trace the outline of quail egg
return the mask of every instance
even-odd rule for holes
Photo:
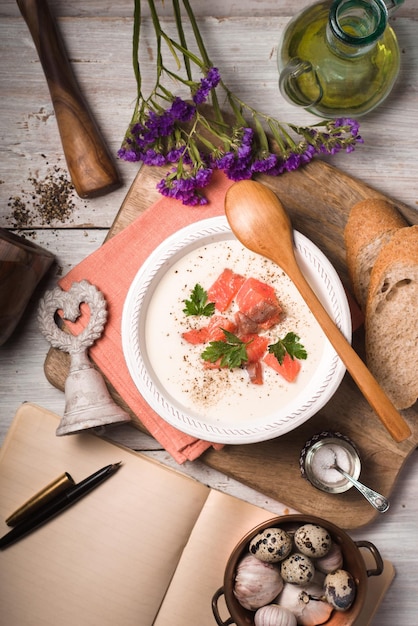
[[[285,558],[290,554],[292,547],[292,540],[288,533],[282,529],[273,527],[265,529],[256,535],[251,541],[249,547],[249,552],[262,561],[272,563],[276,563],[283,560]]]
[[[294,552],[284,560],[281,562],[281,574],[283,579],[287,582],[299,585],[305,585],[313,579],[315,573],[315,569],[313,564],[309,557],[298,552]]]
[[[330,550],[332,543],[331,536],[327,530],[320,526],[315,524],[304,524],[297,529],[294,535],[294,541],[297,548],[301,553],[312,558],[319,558],[325,556]]]
[[[351,574],[345,570],[339,568],[338,570],[327,575],[324,582],[325,598],[337,611],[345,611],[350,608],[355,598],[356,592],[356,587],[355,582]]]

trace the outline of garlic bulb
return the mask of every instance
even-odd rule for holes
[[[294,614],[290,610],[275,604],[271,604],[258,609],[254,616],[254,626],[297,626],[297,620]]]
[[[246,555],[238,564],[236,572],[233,593],[240,604],[245,608],[251,610],[255,610],[272,602],[281,591],[283,587],[283,581],[277,566],[261,561],[252,555]]]
[[[323,600],[323,589],[319,586],[311,584],[302,587],[286,582],[280,595],[276,600],[278,604],[290,610],[297,617],[297,623],[303,626],[317,626],[326,622],[329,618],[333,610],[332,606]]]

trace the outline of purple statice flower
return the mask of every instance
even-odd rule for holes
[[[305,145],[301,144],[297,150],[286,155],[286,157],[283,162],[283,167],[282,171],[286,171],[290,172],[295,170],[305,164],[310,162],[313,158],[317,152],[317,150],[314,145],[309,144]]]
[[[167,159],[162,153],[150,148],[143,153],[141,159],[145,165],[154,166],[162,166],[167,163]]]
[[[166,159],[168,163],[176,163],[180,161],[182,158],[184,161],[186,148],[185,146],[183,146],[179,147],[173,148],[168,151],[166,155]]]
[[[212,169],[203,167],[197,169],[195,173],[185,173],[180,177],[174,177],[173,173],[169,174],[157,184],[157,188],[162,195],[180,200],[185,205],[194,206],[207,204],[207,199],[198,191],[208,185],[211,179],[213,171]]]
[[[336,142],[338,147],[337,152],[345,147],[346,152],[349,153],[355,150],[355,144],[361,144],[365,142],[359,133],[360,126],[358,121],[354,119],[348,118],[339,118],[334,121],[333,125],[335,129],[340,128],[342,132],[338,135],[341,137],[341,143]],[[343,133],[349,134],[348,138],[343,138]]]
[[[144,125],[143,130],[144,139],[149,143],[151,143],[160,137],[168,136],[173,132],[174,120],[169,110],[166,110],[158,114],[151,110],[149,110],[147,119]]]
[[[216,167],[224,171],[228,178],[235,181],[243,180],[251,178],[252,174],[253,152],[253,145],[254,131],[250,128],[240,128],[239,130],[231,143],[231,150],[224,154],[216,160]]]
[[[141,160],[141,156],[139,155],[137,151],[130,149],[127,147],[122,147],[118,150],[117,154],[120,159],[129,162],[137,162]]]
[[[228,178],[236,182],[242,180],[247,180],[251,178],[252,174],[251,167],[251,163],[245,164],[239,161],[235,161],[232,167],[224,171]]]
[[[196,188],[203,188],[207,186],[210,182],[213,174],[213,169],[212,169],[208,167],[202,167],[197,170],[195,177],[196,184]]]
[[[316,148],[312,145],[310,144],[309,143],[303,153],[301,153],[301,157],[302,163],[309,163],[314,157],[317,152]]]
[[[144,123],[137,122],[132,125],[122,147],[118,152],[119,158],[129,161],[142,161],[148,165],[163,165],[167,160],[162,161],[163,156],[161,152],[155,150],[156,145],[160,139],[171,136],[174,132],[176,124],[190,121],[195,114],[196,110],[195,106],[183,100],[179,97],[175,97],[172,102],[170,107],[158,113],[152,110],[147,111]],[[173,162],[174,155],[172,152],[168,161]]]
[[[301,155],[297,153],[290,153],[285,160],[284,166],[286,171],[293,171],[299,168],[302,162]]]
[[[266,153],[259,158],[255,158],[252,164],[251,169],[253,173],[268,173],[272,171],[277,167],[278,161],[278,155],[271,153]]]
[[[201,79],[200,83],[198,88],[193,96],[193,100],[197,105],[202,104],[206,101],[208,97],[211,90],[217,87],[221,79],[220,74],[218,69],[212,66],[208,71],[205,77]]]
[[[214,158],[214,166],[218,169],[222,170],[226,170],[230,168],[233,164],[235,160],[235,153],[231,151],[224,153],[220,156]]]
[[[196,112],[196,108],[192,104],[185,101],[179,97],[175,97],[170,108],[166,112],[173,121],[184,123],[190,121],[194,116]]]
[[[348,127],[348,128],[350,132],[353,137],[357,138],[359,129],[360,126],[358,121],[350,118],[337,118],[334,123],[335,128],[344,127]]]

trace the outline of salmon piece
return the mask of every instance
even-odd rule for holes
[[[235,314],[234,319],[235,317],[235,322],[238,336],[250,334],[255,334],[258,332],[259,328],[258,324],[254,321],[250,319],[247,315],[238,310]]]
[[[282,308],[278,300],[273,287],[255,278],[252,277],[245,280],[236,295],[236,301],[240,311],[243,314],[254,322],[257,323],[260,329],[264,330],[268,329],[277,324],[280,320],[282,312]]]
[[[189,343],[193,345],[205,344],[211,341],[221,341],[225,340],[225,335],[222,330],[223,328],[228,331],[234,333],[236,328],[235,323],[223,316],[213,316],[208,325],[197,329],[192,329],[183,333],[182,334],[182,338]]]
[[[225,341],[225,335],[222,329],[224,329],[232,333],[235,333],[236,327],[233,321],[229,319],[224,316],[218,315],[214,315],[211,319],[207,327],[207,342],[216,341]]]
[[[261,360],[267,349],[269,342],[267,337],[260,336],[256,334],[251,334],[249,335],[241,336],[239,337],[246,345],[247,354],[249,363],[254,363]]]
[[[198,329],[192,329],[183,333],[182,334],[183,339],[189,343],[193,345],[197,345],[206,343],[208,339],[208,327],[203,327]]]
[[[227,366],[222,366],[221,363],[221,358],[218,359],[218,360],[214,362],[208,361],[203,361],[203,368],[206,369],[223,369]]]
[[[249,363],[245,365],[245,369],[247,370],[250,381],[252,384],[263,385],[263,370],[261,361],[257,360],[259,361]]]
[[[220,312],[225,312],[228,308],[242,285],[246,281],[245,277],[235,273],[226,267],[207,292],[208,296],[208,301],[216,303],[215,304],[216,309]]]
[[[286,381],[290,382],[294,382],[301,368],[301,362],[297,359],[292,359],[290,355],[286,352],[281,365],[275,355],[271,353],[267,353],[263,359],[264,363],[269,366],[282,376]]]

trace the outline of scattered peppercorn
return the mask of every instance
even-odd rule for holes
[[[28,179],[32,186],[30,191],[21,190],[21,194],[9,198],[8,205],[12,213],[8,218],[12,227],[19,229],[25,229],[32,226],[38,222],[42,225],[48,225],[68,222],[76,206],[73,199],[75,193],[73,184],[67,177],[66,172],[55,166],[49,170],[43,180],[31,175]]]

